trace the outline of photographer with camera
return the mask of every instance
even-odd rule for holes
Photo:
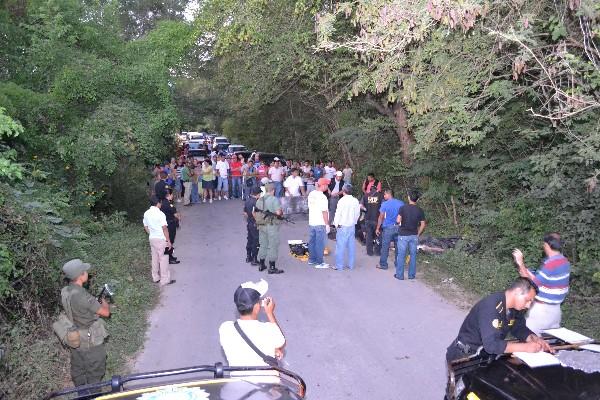
[[[108,336],[103,321],[100,317],[107,318],[111,315],[109,305],[104,297],[97,298],[93,296],[83,287],[89,279],[88,271],[92,266],[79,259],[74,259],[64,264],[63,271],[69,280],[69,285],[61,289],[61,302],[66,315],[73,326],[66,335],[65,341],[71,352],[71,377],[75,386],[90,384],[100,382],[105,374],[106,364],[106,355],[105,340]]]
[[[240,317],[235,321],[227,321],[222,323],[219,329],[220,343],[225,353],[229,366],[264,366],[268,365],[277,366],[283,355],[283,348],[285,344],[285,338],[274,314],[275,302],[271,297],[264,297],[268,289],[268,283],[262,279],[258,282],[249,281],[241,284],[234,293],[234,302]],[[267,317],[268,322],[259,321],[258,318],[261,308]],[[268,371],[271,375],[277,372]]]

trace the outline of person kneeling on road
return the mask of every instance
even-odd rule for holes
[[[263,271],[267,268],[265,262],[269,263],[268,274],[278,274],[286,272],[275,267],[278,258],[279,238],[279,231],[280,219],[283,215],[280,202],[275,196],[275,186],[271,183],[265,184],[265,191],[264,196],[258,199],[254,208],[253,215],[259,230],[259,250],[258,254],[259,262],[259,271]]]
[[[283,356],[283,349],[286,341],[274,314],[275,302],[271,297],[264,297],[268,289],[268,283],[262,279],[258,282],[246,282],[241,284],[234,293],[234,302],[240,317],[235,321],[227,321],[222,323],[219,329],[220,343],[226,356],[229,366],[257,366],[276,365]],[[268,322],[262,322],[257,319],[261,309],[265,312]],[[268,371],[272,374],[277,374],[276,372]]]

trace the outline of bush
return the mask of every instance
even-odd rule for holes
[[[0,319],[0,346],[7,352],[0,362],[0,374],[8,378],[0,380],[0,399],[37,399],[51,391],[72,385],[69,374],[69,351],[62,347],[51,330],[51,324],[59,309],[60,290],[64,283],[61,271],[62,263],[68,259],[80,258],[93,265],[89,291],[95,295],[106,281],[116,289],[115,302],[117,306],[107,323],[109,332],[107,376],[124,372],[127,361],[141,346],[145,336],[146,323],[145,314],[155,303],[158,293],[149,276],[147,238],[140,224],[129,224],[124,213],[97,217],[72,214],[65,195],[44,185],[31,183],[13,188],[6,186],[0,187],[0,195],[4,200],[0,206],[0,290]],[[21,199],[27,193],[27,202]]]

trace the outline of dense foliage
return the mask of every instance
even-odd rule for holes
[[[311,1],[307,0],[256,1],[216,0],[203,2],[196,20],[209,60],[190,74],[206,79],[208,90],[197,94],[198,102],[207,102],[215,93],[223,97],[219,108],[202,108],[197,124],[215,121],[216,127],[255,146],[281,151],[290,157],[331,158],[341,163],[349,162],[361,178],[370,170],[401,193],[409,186],[419,186],[424,192],[423,204],[429,213],[432,234],[460,234],[468,242],[479,244],[479,251],[468,255],[459,249],[442,262],[463,283],[481,292],[500,288],[515,275],[509,252],[517,245],[526,251],[529,266],[539,263],[541,236],[548,231],[560,231],[566,242],[565,252],[575,266],[566,322],[598,336],[600,327],[598,320],[584,321],[581,316],[600,305],[600,238],[597,229],[600,224],[600,6],[592,0],[531,2],[426,0]]]
[[[174,134],[180,119],[173,94],[174,74],[196,41],[192,25],[181,20],[189,1],[172,1],[167,5],[158,1],[33,0],[25,1],[3,0],[0,4],[0,373],[0,398],[40,398],[51,390],[68,386],[68,352],[60,346],[50,329],[53,317],[57,311],[60,289],[64,283],[60,267],[66,260],[79,257],[95,265],[90,290],[95,293],[105,281],[117,287],[119,310],[108,322],[111,338],[108,363],[109,374],[123,372],[126,363],[142,344],[146,322],[141,316],[155,303],[156,289],[149,280],[147,239],[138,221],[147,204],[149,164],[171,156]]]

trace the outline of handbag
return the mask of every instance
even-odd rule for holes
[[[264,362],[273,367],[279,367],[279,361],[274,357],[264,354],[261,350],[256,347],[243,331],[239,325],[238,321],[234,321],[234,326],[240,335],[256,354],[260,356]]]

